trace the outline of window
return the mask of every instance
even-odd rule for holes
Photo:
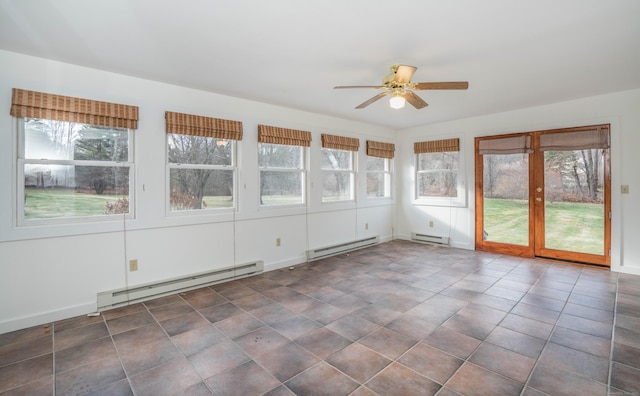
[[[17,212],[19,225],[58,222],[78,221],[82,219],[94,220],[120,214],[131,215],[132,210],[130,206],[133,181],[133,130],[137,125],[137,107],[14,89],[12,99],[11,115],[18,117],[17,180],[23,181],[17,188]]]
[[[372,141],[367,141],[367,156],[366,173],[367,179],[366,183],[367,195],[368,198],[377,198],[382,197],[387,198],[391,197],[391,160],[394,156],[395,144]]]
[[[299,205],[305,203],[305,147],[310,146],[311,136],[309,132],[262,125],[258,126],[258,165],[260,169],[260,206],[289,205]]]
[[[462,206],[465,202],[464,197],[462,176],[459,171],[460,165],[459,138],[442,140],[421,142],[414,143],[414,150],[416,157],[416,199],[428,204],[436,204]]]
[[[354,183],[355,177],[355,171],[354,167],[355,159],[355,154],[359,147],[359,140],[354,138],[350,138],[332,135],[322,134],[322,151],[321,166],[323,183],[322,198],[322,202],[328,202],[347,201],[355,199]]]
[[[236,140],[242,139],[242,123],[238,122],[172,112],[166,112],[167,130],[167,153],[169,197],[169,211],[186,211],[234,208],[236,200],[235,180],[236,170]]]

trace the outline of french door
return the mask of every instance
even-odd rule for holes
[[[543,257],[608,266],[610,265],[610,182],[609,125],[596,125],[591,126],[475,138],[475,178],[476,230],[475,239],[476,249],[526,257]]]

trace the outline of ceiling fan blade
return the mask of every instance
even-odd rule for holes
[[[462,82],[421,82],[415,84],[415,89],[418,90],[464,90],[468,89],[469,82],[464,81]]]
[[[408,91],[404,94],[404,98],[412,105],[417,109],[420,109],[425,107],[429,105],[412,91]]]
[[[360,88],[384,88],[384,86],[335,86],[334,89],[343,89]]]
[[[394,81],[398,83],[406,83],[410,82],[413,75],[417,68],[412,66],[403,65],[399,65],[395,74],[395,78]]]
[[[356,107],[356,109],[361,109],[371,104],[385,96],[389,94],[391,92],[389,91],[385,91],[375,96],[364,102]]]

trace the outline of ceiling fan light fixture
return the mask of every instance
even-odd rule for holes
[[[391,108],[396,109],[400,109],[404,108],[406,101],[403,95],[401,94],[393,94],[393,95],[390,99],[389,103]]]

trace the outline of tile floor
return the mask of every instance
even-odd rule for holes
[[[98,317],[80,317],[0,335],[0,395],[293,395],[608,395],[640,394],[640,276],[624,275],[597,268],[430,246],[403,241],[393,241],[344,255],[188,292],[109,311]]]

